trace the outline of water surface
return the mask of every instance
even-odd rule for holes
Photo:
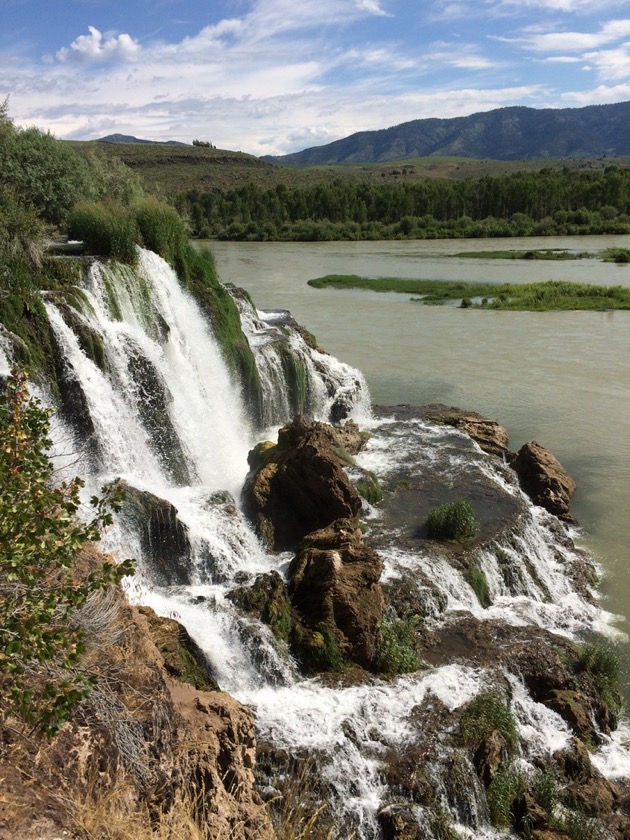
[[[628,499],[630,495],[630,312],[498,312],[422,306],[405,296],[358,290],[313,290],[306,280],[330,273],[472,281],[533,282],[552,279],[630,287],[630,268],[592,259],[553,261],[470,259],[449,256],[463,251],[558,248],[596,253],[608,247],[630,247],[630,237],[598,237],[392,242],[270,243],[212,243],[220,279],[247,288],[259,309],[288,308],[328,352],[364,371],[375,404],[442,402],[477,411],[502,423],[509,432],[511,449],[533,439],[552,450],[579,484],[573,507],[584,531],[583,538],[608,572],[602,587],[608,610],[630,616],[630,541],[628,537]],[[625,619],[618,626],[627,632]]]

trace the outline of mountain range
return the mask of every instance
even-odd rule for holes
[[[264,160],[278,164],[288,164],[300,167],[349,163],[379,163],[431,156],[453,156],[500,160],[550,159],[630,155],[630,101],[613,104],[561,109],[537,109],[521,106],[506,107],[462,117],[417,119],[385,129],[359,132],[331,143],[282,156],[264,156]]]

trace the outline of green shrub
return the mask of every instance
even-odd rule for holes
[[[523,796],[527,790],[529,778],[526,774],[511,767],[499,769],[487,790],[487,799],[491,823],[498,828],[508,828],[514,823],[514,802]]]
[[[485,608],[491,606],[492,602],[490,596],[488,582],[485,573],[481,569],[476,566],[471,566],[465,573],[464,577],[475,593],[480,604]]]
[[[133,209],[142,244],[148,249],[160,255],[181,275],[185,275],[188,269],[189,232],[182,218],[173,207],[152,197],[148,197],[136,203]]]
[[[617,654],[608,647],[595,643],[585,645],[580,657],[580,667],[592,674],[599,693],[605,703],[614,709],[618,709],[621,705],[621,699],[619,691],[620,660]]]
[[[460,721],[459,734],[461,742],[465,745],[476,749],[480,742],[494,730],[498,730],[505,741],[508,755],[515,755],[518,749],[519,741],[517,725],[514,717],[499,693],[491,691],[487,691],[479,694],[469,703],[464,712]]]
[[[81,202],[75,206],[70,216],[68,225],[69,237],[84,241],[86,252],[94,255],[111,257],[121,262],[132,265],[137,261],[136,243],[141,239],[134,215],[122,205],[114,202],[95,203],[91,202]]]
[[[459,500],[454,502],[446,503],[437,506],[430,511],[425,522],[425,526],[431,539],[464,541],[475,537],[478,532],[479,528],[472,505],[466,500]]]
[[[415,634],[418,622],[416,617],[404,619],[398,619],[394,614],[387,614],[380,623],[381,641],[377,654],[376,666],[378,671],[386,675],[391,676],[418,671],[423,666],[417,652]]]
[[[80,574],[72,567],[76,552],[87,543],[97,541],[103,527],[111,522],[111,509],[116,509],[120,501],[120,491],[116,485],[103,489],[102,497],[93,497],[94,516],[87,524],[77,519],[82,483],[79,478],[53,486],[53,466],[47,455],[51,443],[48,437],[50,413],[28,395],[26,376],[16,369],[8,379],[5,393],[0,401],[0,650],[0,683],[3,695],[3,711],[16,713],[45,733],[53,733],[63,723],[73,706],[87,694],[92,680],[76,668],[84,645],[83,633],[71,620],[93,592],[105,589],[133,570],[129,560],[119,565],[105,563],[88,574]]]

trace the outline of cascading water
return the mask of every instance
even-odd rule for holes
[[[257,311],[249,299],[239,291],[233,295],[240,313],[243,330],[255,355],[263,389],[263,425],[272,426],[283,423],[296,413],[302,413],[319,420],[334,421],[350,418],[363,421],[370,416],[369,393],[363,375],[357,370],[315,348],[309,343],[289,312],[283,310]]]
[[[268,628],[241,615],[225,594],[238,584],[272,568],[284,572],[289,557],[267,555],[238,511],[236,499],[247,470],[247,453],[258,437],[206,321],[168,266],[152,253],[141,251],[138,271],[94,263],[88,272],[83,305],[71,315],[51,296],[45,304],[64,363],[64,374],[74,409],[86,417],[78,426],[89,431],[89,490],[116,476],[127,482],[132,502],[107,539],[106,548],[140,560],[138,576],[130,588],[130,596],[180,620],[210,659],[221,687],[255,709],[260,737],[289,752],[316,756],[318,772],[333,793],[341,838],[351,831],[364,840],[381,836],[377,814],[389,795],[383,771],[386,758],[423,734],[417,710],[434,704],[452,714],[498,678],[488,670],[454,662],[397,679],[336,688],[298,677],[285,645],[274,639]],[[476,559],[488,582],[491,605],[484,609],[461,570],[404,537],[402,522],[386,523],[377,511],[366,510],[368,525],[385,563],[385,583],[410,576],[424,606],[427,625],[441,626],[453,615],[470,614],[482,620],[543,626],[567,634],[610,627],[612,619],[579,593],[566,569],[572,562],[571,550],[555,537],[551,520],[531,507],[513,482],[463,435],[426,422],[369,421],[372,437],[358,464],[392,481],[403,462],[414,477],[432,474],[446,487],[476,472],[492,482],[526,520],[511,538],[486,542]],[[368,394],[361,374],[307,345],[286,314],[257,312],[245,298],[236,295],[248,340],[256,356],[265,396],[264,423],[279,425],[298,407],[322,419],[354,415],[367,423]],[[508,683],[526,755],[553,751],[566,742],[566,725],[558,716],[531,700],[521,683]],[[437,794],[443,808],[467,824],[458,827],[462,837],[497,837],[488,824],[484,793],[473,786],[465,802],[453,803],[445,792]],[[610,739],[598,761],[611,774],[630,774],[630,756],[622,745]],[[77,323],[103,344],[105,361],[100,365],[87,355]],[[178,567],[156,570],[156,556],[167,525],[172,537],[164,564]],[[436,836],[429,814],[417,806],[414,816],[428,838]],[[286,385],[287,370],[294,371],[293,396]]]

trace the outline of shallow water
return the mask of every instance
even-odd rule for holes
[[[612,246],[630,247],[630,237],[602,237],[354,243],[211,243],[221,280],[247,288],[260,309],[287,308],[309,330],[326,350],[364,372],[375,404],[442,402],[474,410],[499,421],[508,429],[513,450],[533,438],[554,452],[579,484],[572,508],[583,529],[583,539],[607,571],[602,586],[606,610],[630,616],[630,545],[627,538],[627,501],[630,489],[630,312],[493,312],[462,310],[452,306],[427,307],[411,302],[408,296],[361,291],[315,290],[306,285],[308,279],[330,273],[501,282],[530,282],[552,279],[630,286],[630,268],[592,259],[553,261],[462,259],[448,255],[465,251],[558,248],[595,253]],[[626,644],[619,649],[626,663],[625,694],[630,701],[630,650]],[[617,625],[627,633],[628,623],[625,618]]]

